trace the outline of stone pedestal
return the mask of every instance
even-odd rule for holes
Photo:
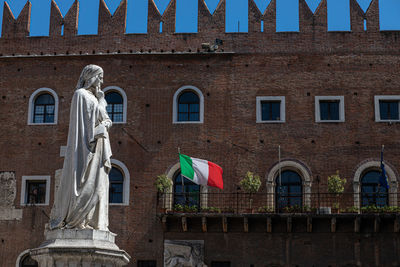
[[[57,230],[45,230],[45,242],[41,246],[30,251],[31,257],[37,261],[40,267],[118,267],[126,265],[129,261],[130,257],[125,251],[119,249],[115,242],[115,234],[108,231],[92,230],[59,229]]]

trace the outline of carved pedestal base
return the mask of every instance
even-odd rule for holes
[[[115,267],[125,266],[129,262],[130,256],[124,251],[119,249],[115,242],[115,234],[107,231],[91,230],[74,230],[69,229],[65,230],[59,230],[45,231],[45,237],[46,241],[38,248],[30,250],[31,257],[37,261],[40,267],[56,267],[60,266],[67,267],[90,267],[94,266]]]

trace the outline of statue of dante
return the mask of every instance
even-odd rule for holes
[[[112,124],[106,110],[107,104],[100,87],[103,81],[103,71],[101,67],[94,65],[88,65],[82,70],[71,104],[70,117],[67,147],[60,183],[51,213],[49,227],[51,229],[63,228],[72,229],[95,229],[108,231],[108,197],[109,185],[108,174],[111,168],[110,158],[112,154],[108,134],[108,130]]]

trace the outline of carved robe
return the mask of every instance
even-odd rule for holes
[[[112,155],[107,128],[112,124],[106,111],[106,103],[104,98],[99,101],[97,97],[89,90],[82,88],[76,90],[72,99],[67,147],[60,184],[51,214],[49,229],[62,228],[76,228],[80,229],[91,228],[102,230],[108,230],[108,195],[109,185],[108,174],[111,168],[110,156]]]

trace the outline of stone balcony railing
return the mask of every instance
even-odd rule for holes
[[[340,194],[324,193],[262,193],[256,193],[252,194],[239,192],[229,193],[209,193],[192,192],[188,193],[167,193],[158,195],[157,208],[157,213],[166,213],[170,214],[181,213],[203,213],[226,214],[280,214],[284,213],[311,214],[326,214],[347,213],[356,214],[365,213],[372,214],[386,213],[395,214],[400,213],[400,205],[397,193],[344,193]]]

